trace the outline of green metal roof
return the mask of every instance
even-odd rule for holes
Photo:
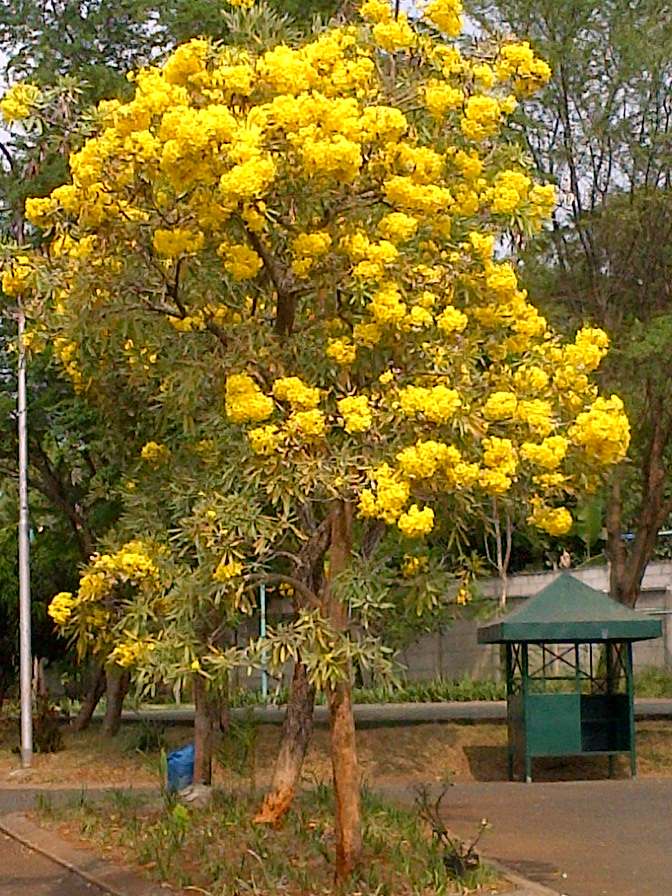
[[[479,627],[478,643],[533,642],[552,642],[556,643],[609,641],[633,641],[655,638],[662,635],[661,621],[621,605],[602,592],[588,586],[568,573],[562,573],[548,586],[515,611],[497,620]]]

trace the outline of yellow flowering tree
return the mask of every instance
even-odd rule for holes
[[[531,179],[524,155],[506,139],[506,119],[551,73],[527,43],[492,44],[469,56],[459,50],[460,0],[430,0],[417,23],[394,13],[384,0],[365,0],[356,23],[327,28],[295,46],[275,43],[255,28],[255,12],[239,13],[237,40],[227,47],[196,39],[178,48],[165,65],[134,72],[135,98],[99,104],[97,131],[70,160],[72,182],[26,204],[27,219],[49,235],[49,254],[35,260],[33,278],[41,297],[39,322],[82,394],[101,401],[113,374],[158,404],[174,422],[172,439],[235,471],[234,493],[262,496],[242,509],[277,521],[262,538],[252,522],[234,526],[225,496],[201,490],[181,528],[214,556],[210,575],[230,583],[232,595],[246,585],[283,583],[293,589],[298,618],[270,646],[284,656],[310,657],[310,681],[325,686],[329,703],[337,813],[337,870],[349,875],[361,856],[358,783],[349,665],[364,649],[352,632],[352,608],[342,586],[353,558],[372,533],[388,526],[410,544],[431,534],[439,512],[462,520],[488,513],[493,498],[527,506],[528,523],[554,535],[569,530],[573,495],[595,488],[605,468],[624,457],[629,428],[618,396],[600,397],[590,378],[608,348],[604,332],[584,326],[571,342],[561,343],[519,286],[514,258],[505,251],[507,235],[538,232],[553,209],[554,189]],[[290,777],[269,799],[260,816],[273,821],[287,809],[294,787]],[[146,448],[147,463],[161,460],[158,445]]]

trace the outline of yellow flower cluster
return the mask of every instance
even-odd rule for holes
[[[375,492],[369,489],[363,489],[360,493],[358,507],[360,514],[364,517],[372,517],[381,519],[390,524],[396,523],[410,495],[410,487],[408,482],[396,471],[386,464],[384,464],[372,470],[370,475],[375,485]]]
[[[407,312],[407,305],[402,299],[400,290],[396,283],[389,281],[381,285],[379,289],[375,292],[367,308],[376,324],[383,327],[387,326],[392,327],[399,326],[405,321]]]
[[[326,417],[319,409],[298,411],[291,414],[287,421],[287,430],[290,435],[294,435],[306,441],[312,441],[321,439],[326,433]]]
[[[269,455],[274,453],[279,448],[281,441],[277,425],[270,424],[265,426],[255,428],[248,431],[247,436],[254,454],[265,455]]]
[[[261,258],[255,251],[245,244],[236,244],[222,243],[217,251],[224,259],[225,269],[238,281],[255,278],[263,266],[263,262]]]
[[[280,443],[280,436],[277,425],[270,423],[266,426],[258,426],[253,429],[248,430],[247,435],[251,447],[255,454],[271,454],[279,449]]]
[[[22,120],[29,117],[35,110],[42,98],[42,94],[38,86],[25,82],[19,82],[6,91],[0,102],[0,111],[5,121],[10,122]]]
[[[378,225],[378,230],[384,238],[393,244],[401,243],[406,241],[414,235],[418,227],[418,219],[402,212],[391,212],[383,217]]]
[[[565,535],[571,528],[573,521],[571,513],[565,507],[551,508],[545,505],[542,499],[537,497],[532,499],[533,512],[528,517],[528,522],[532,525],[553,536],[558,536]]]
[[[227,377],[225,395],[225,407],[227,416],[232,423],[261,422],[272,415],[274,408],[273,399],[265,395],[250,376],[245,374],[232,374]]]
[[[518,287],[518,282],[516,273],[511,263],[507,262],[496,264],[487,264],[485,268],[485,280],[487,288],[495,294],[499,301],[509,301],[515,294]]]
[[[288,402],[294,409],[303,410],[309,410],[317,407],[320,401],[320,392],[319,388],[307,386],[299,377],[294,376],[277,379],[273,385],[273,394],[278,400]]]
[[[460,109],[465,101],[465,96],[463,90],[443,81],[433,78],[424,84],[422,98],[427,109],[433,117],[440,120],[444,118],[449,110]]]
[[[442,31],[449,36],[456,37],[461,33],[462,27],[461,15],[462,11],[462,5],[461,0],[432,0],[425,7],[423,11],[424,16],[432,22]]]
[[[515,394],[508,392],[497,391],[490,394],[487,399],[483,407],[483,414],[486,419],[490,421],[500,421],[508,419],[513,419],[516,413],[518,402]]]
[[[496,470],[507,476],[513,476],[517,473],[518,462],[515,448],[512,441],[508,438],[491,437],[483,439],[482,444],[484,449],[483,458],[484,464],[491,469]]]
[[[553,413],[551,405],[549,401],[541,399],[534,399],[530,400],[522,400],[518,402],[516,414],[517,420],[529,426],[531,430],[543,437],[549,435],[554,428]]]
[[[353,272],[354,276],[363,279],[378,279],[383,276],[386,266],[393,263],[398,258],[399,252],[392,242],[385,240],[373,242],[363,232],[357,232],[349,238],[344,239],[342,243],[349,255],[354,265]]]
[[[155,641],[144,641],[137,639],[117,643],[108,656],[108,661],[124,668],[134,667],[138,663],[145,652],[155,649]]]
[[[520,449],[521,456],[526,460],[531,462],[548,470],[556,470],[564,459],[568,448],[569,443],[567,439],[562,436],[556,435],[545,439],[539,444],[525,442],[521,444]]]
[[[79,597],[85,599],[100,596],[101,577],[104,592],[109,591],[112,586],[121,582],[130,582],[137,584],[145,580],[158,584],[158,569],[154,561],[147,552],[147,548],[142,542],[135,540],[125,544],[117,551],[111,554],[95,555],[87,573],[80,579]]]
[[[403,578],[409,578],[422,572],[427,568],[429,559],[427,556],[413,556],[405,555],[401,569]]]
[[[459,451],[442,443],[431,440],[418,440],[415,444],[404,449],[396,455],[397,462],[405,475],[412,479],[431,479],[443,464],[455,463],[459,458]]]
[[[213,578],[218,581],[225,582],[242,574],[243,570],[243,566],[240,561],[232,559],[226,554],[220,561],[213,574]]]
[[[576,333],[574,345],[567,345],[564,349],[562,359],[566,365],[570,365],[577,369],[589,372],[596,370],[608,350],[609,340],[607,334],[599,328],[584,327]]]
[[[333,359],[337,364],[345,366],[352,364],[355,360],[357,355],[357,348],[349,339],[345,338],[328,339],[326,351],[327,356]]]
[[[76,602],[71,592],[60,592],[53,597],[47,609],[48,614],[58,626],[63,627],[69,622],[76,604]]]
[[[204,236],[202,232],[194,232],[184,229],[176,228],[171,230],[159,229],[154,232],[153,245],[156,252],[163,257],[174,258],[183,254],[195,254],[200,250],[203,244]]]
[[[28,288],[32,270],[28,256],[20,255],[6,266],[2,272],[1,281],[2,289],[5,294],[9,296],[18,296],[24,294]]]
[[[392,18],[392,12],[390,4],[387,0],[365,0],[360,6],[360,13],[363,18],[371,20],[375,22],[389,22]]]
[[[569,437],[574,444],[582,447],[589,457],[605,465],[615,463],[623,458],[627,452],[630,439],[630,428],[622,400],[613,394],[609,399],[598,397],[589,410],[578,415],[575,424],[569,429]]]
[[[479,486],[488,494],[495,495],[501,495],[506,493],[512,486],[512,481],[511,477],[501,470],[493,469],[484,469],[479,471],[478,482]]]
[[[331,236],[325,231],[317,231],[311,233],[301,234],[293,240],[292,247],[294,258],[292,262],[292,268],[297,275],[303,277],[308,275],[316,260],[327,254],[332,242]]]
[[[388,21],[379,22],[374,25],[372,30],[374,39],[379,46],[385,51],[392,52],[414,46],[416,41],[416,35],[414,29],[410,26],[404,13],[399,13],[397,17]]]
[[[436,326],[445,333],[460,333],[464,331],[468,323],[468,318],[464,313],[450,305],[444,309],[436,319]]]
[[[522,92],[533,92],[546,83],[550,78],[552,73],[550,68],[546,62],[536,57],[528,42],[504,45],[500,50],[496,68],[498,78],[503,81],[513,79],[516,89]]]
[[[86,385],[85,380],[79,365],[79,353],[77,345],[63,337],[59,336],[54,338],[53,345],[55,353],[64,370],[70,378],[76,392],[83,392]]]
[[[203,71],[208,53],[209,45],[207,41],[200,39],[194,39],[178,47],[167,61],[163,69],[165,79],[170,84],[187,85],[193,76]]]
[[[372,425],[373,421],[373,413],[369,400],[366,396],[360,395],[358,396],[349,396],[337,401],[338,410],[343,418],[345,431],[349,433],[355,433],[367,431]]]
[[[460,123],[462,132],[467,139],[475,142],[479,142],[492,135],[498,131],[502,118],[502,109],[499,102],[496,98],[484,95],[475,95],[470,97],[465,104],[464,115]]]
[[[153,441],[145,443],[141,451],[141,458],[156,466],[167,463],[170,458],[170,449],[166,446]]]
[[[462,402],[458,392],[443,385],[429,387],[411,386],[403,387],[398,393],[400,408],[403,415],[409,417],[423,416],[428,420],[435,423],[444,423],[453,417]]]
[[[397,522],[397,526],[404,535],[409,538],[414,538],[421,537],[431,532],[434,527],[434,511],[429,507],[425,507],[421,509],[416,504],[412,504],[407,512],[401,514]]]
[[[528,200],[529,192],[532,183],[530,177],[521,172],[512,170],[506,170],[499,173],[495,179],[493,195],[490,207],[492,212],[496,214],[513,214],[524,202]]]

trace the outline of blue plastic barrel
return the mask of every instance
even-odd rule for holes
[[[177,792],[187,787],[193,783],[195,746],[192,742],[186,746],[169,754],[167,758],[167,788],[169,792]]]

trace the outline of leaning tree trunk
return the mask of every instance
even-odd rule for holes
[[[344,679],[327,688],[330,723],[331,752],[336,810],[336,874],[341,880],[350,877],[360,862],[362,849],[361,811],[360,804],[360,777],[357,757],[352,694],[351,671],[348,667]],[[347,608],[333,588],[333,581],[348,565],[351,552],[351,508],[346,502],[338,501],[331,506],[331,545],[329,583],[327,594],[327,606],[330,622],[335,631],[345,634],[348,623]]]
[[[315,689],[308,681],[305,665],[299,660],[295,665],[283,728],[280,748],[275,764],[271,786],[254,820],[258,823],[276,825],[280,823],[292,805],[300,777],[306,753],[311,739]]]
[[[672,510],[672,500],[666,494],[668,478],[664,455],[664,451],[669,442],[669,430],[672,425],[672,420],[665,421],[662,411],[655,424],[648,446],[647,458],[642,470],[642,494],[634,525],[634,538],[629,546],[625,543],[622,520],[622,512],[624,500],[622,482],[623,471],[622,467],[614,471],[610,488],[607,494],[607,542],[610,565],[610,590],[612,598],[631,608],[635,606],[639,596],[643,577],[648,563],[654,551],[658,532]]]
[[[113,736],[117,734],[120,728],[123,702],[130,686],[130,677],[128,671],[116,665],[108,667],[106,678],[106,708],[101,731],[104,736]]]
[[[74,721],[73,725],[74,731],[82,731],[88,728],[95,710],[106,691],[106,676],[103,668],[96,660],[92,664],[93,676],[81,707]]]

